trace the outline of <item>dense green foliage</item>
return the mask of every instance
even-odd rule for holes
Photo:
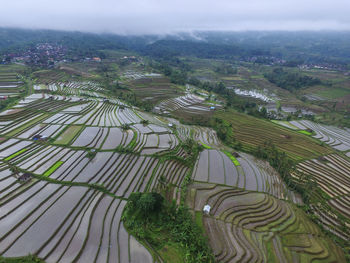
[[[1,100],[0,103],[0,111],[4,110],[4,109],[10,105],[14,104],[18,99],[17,97],[11,97],[5,100]]]
[[[40,259],[33,255],[27,255],[29,256],[14,258],[8,258],[0,257],[0,263],[44,263],[44,261]]]
[[[171,57],[171,58],[165,57],[167,58],[163,58],[157,62],[153,61],[151,64],[152,67],[157,70],[161,72],[166,76],[169,77],[171,82],[175,84],[184,85],[187,83],[187,72],[190,71],[190,67],[179,59]]]
[[[182,206],[177,207],[174,202],[168,203],[159,193],[132,193],[129,198],[128,202],[123,212],[123,218],[125,225],[129,232],[139,239],[149,245],[160,254],[164,253],[164,248],[175,247],[177,251],[178,262],[214,262],[212,254],[204,237],[201,229],[194,223],[192,215],[186,207]]]
[[[232,144],[234,141],[235,143],[234,132],[233,134],[232,124],[231,124],[225,120],[215,117],[216,118],[212,119],[210,123],[212,127],[216,130],[218,137],[223,141],[227,143]]]
[[[229,74],[236,74],[237,72],[237,68],[234,68],[232,65],[228,64],[223,64],[215,68],[215,72],[226,75]]]
[[[292,160],[290,160],[285,152],[283,152],[279,151],[275,145],[271,142],[266,142],[262,145],[259,145],[254,153],[258,158],[264,159],[268,161],[271,165],[273,167],[279,172],[282,177],[288,180],[289,177],[291,172],[294,168],[294,164]]]
[[[299,73],[293,73],[286,71],[281,68],[277,68],[272,71],[272,72],[264,74],[265,77],[271,82],[284,89],[291,91],[297,90],[306,87],[308,87],[321,84],[321,82],[319,79],[308,76],[303,75]]]
[[[323,200],[327,200],[328,198],[323,191],[319,188],[317,184],[312,178],[313,177],[303,174],[295,170],[295,162],[289,158],[285,152],[281,152],[271,141],[267,141],[262,145],[258,146],[256,150],[252,152],[256,157],[266,160],[278,171],[282,178],[289,188],[295,190],[301,195],[304,202],[307,207],[312,201],[318,201],[317,197],[321,196]],[[297,180],[291,176],[293,173],[297,173],[299,177],[299,180]]]

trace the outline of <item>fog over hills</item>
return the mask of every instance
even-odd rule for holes
[[[226,0],[214,2],[208,0],[178,1],[165,1],[149,0],[141,1],[83,0],[71,1],[63,0],[59,1],[29,0],[15,0],[11,1],[3,1],[1,6],[2,14],[0,18],[0,25],[3,26],[41,29],[76,30],[91,32],[106,32],[122,34],[159,34],[197,30],[226,30],[230,31],[253,30],[350,30],[350,19],[348,15],[350,8],[350,1],[342,0],[329,1],[323,0],[311,0],[307,1],[297,0],[287,0],[283,1],[271,0],[264,1],[254,0],[245,1],[241,0],[233,1]]]

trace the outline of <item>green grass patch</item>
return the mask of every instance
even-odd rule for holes
[[[0,65],[0,72],[3,73],[7,73],[20,72],[24,71],[27,67],[23,65],[17,64],[8,64],[4,65]]]
[[[25,148],[21,149],[21,150],[16,152],[13,154],[9,156],[4,159],[6,161],[8,161],[14,158],[24,152],[28,150]]]
[[[331,99],[335,99],[343,97],[349,94],[349,90],[347,89],[339,88],[331,87],[333,88],[328,88],[320,90],[315,92],[315,94],[320,96],[323,97]]]
[[[240,166],[240,164],[238,160],[233,156],[232,155],[232,154],[226,151],[223,151],[230,159],[234,164],[236,166]]]
[[[244,80],[239,76],[230,76],[228,77],[223,77],[222,79],[227,81],[242,80]]]
[[[129,149],[134,149],[136,147],[137,143],[137,133],[133,130],[131,129],[129,130],[132,130],[133,134],[133,137],[129,144],[125,147]]]
[[[195,211],[195,220],[196,224],[203,230],[204,233],[205,229],[203,223],[203,213],[200,211]]]
[[[202,142],[199,143],[206,149],[211,149],[213,148],[208,145]]]
[[[40,259],[33,255],[27,255],[29,256],[19,257],[13,257],[9,258],[3,257],[0,256],[0,263],[45,263],[45,261]]]
[[[298,130],[298,132],[305,135],[310,136],[312,135],[312,133],[305,130]]]
[[[170,243],[165,244],[162,248],[157,251],[162,259],[166,262],[182,263],[184,258],[181,247],[177,244],[173,242],[168,242]]]
[[[59,161],[57,162],[46,171],[46,172],[42,175],[47,177],[49,176],[56,170],[64,163],[63,161]]]
[[[63,132],[57,139],[54,143],[55,144],[68,144],[76,135],[81,130],[82,126],[71,126]]]

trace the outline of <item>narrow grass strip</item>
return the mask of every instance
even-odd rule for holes
[[[200,141],[200,144],[206,149],[212,149],[212,147]]]
[[[305,135],[310,136],[312,135],[312,133],[305,130],[298,130],[298,132]]]
[[[232,155],[232,154],[226,151],[223,151],[230,159],[234,164],[236,166],[240,166],[240,164],[238,160],[233,156]]]
[[[13,154],[9,156],[4,159],[6,161],[8,161],[14,158],[24,152],[28,150],[25,148],[21,149],[21,150],[16,152]]]
[[[57,162],[46,171],[46,172],[42,175],[47,177],[49,176],[63,164],[63,161],[59,161]]]

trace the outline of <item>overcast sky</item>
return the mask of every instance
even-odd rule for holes
[[[122,34],[134,34],[167,33],[196,30],[327,30],[350,30],[350,0],[211,0],[82,0],[0,0],[0,27],[17,27],[74,30],[97,32],[110,32]]]

